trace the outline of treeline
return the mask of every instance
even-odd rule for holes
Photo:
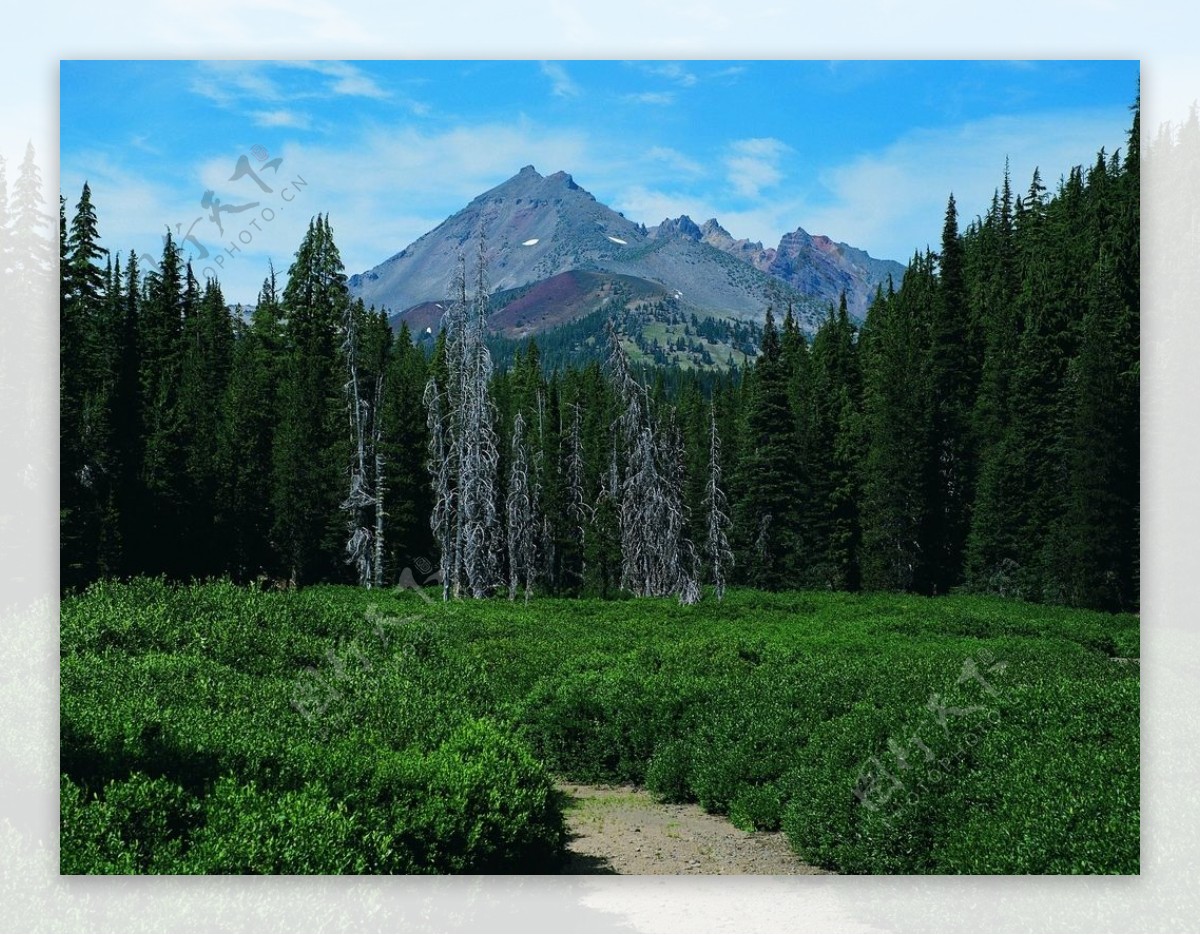
[[[158,267],[143,274],[132,254],[123,266],[103,251],[86,186],[70,226],[62,220],[62,584],[137,573],[373,583],[430,582],[438,566],[468,593],[618,594],[624,592],[694,594],[693,583],[718,579],[764,588],[887,589],[936,594],[959,588],[1108,609],[1138,606],[1138,130],[1136,113],[1127,151],[1072,170],[1050,196],[1036,173],[1024,195],[1013,194],[1007,174],[987,213],[962,229],[951,197],[939,251],[915,254],[902,282],[880,290],[861,329],[848,316],[844,300],[809,340],[789,310],[779,323],[768,313],[754,365],[724,374],[633,370],[596,339],[588,361],[547,367],[537,342],[504,351],[494,372],[480,323],[487,303],[483,272],[456,334],[442,333],[429,353],[350,296],[327,217],[313,220],[281,290],[272,270],[248,324],[229,312],[216,282],[199,283],[169,236]],[[637,533],[636,516],[661,517],[661,527]],[[447,526],[479,522],[479,535]]]
[[[1091,168],[1074,167],[1049,197],[1036,170],[1025,195],[1014,195],[1007,173],[986,215],[960,231],[954,197],[949,198],[940,251],[915,254],[898,289],[880,289],[858,334],[842,312],[807,345],[788,322],[779,340],[770,335],[741,390],[747,430],[742,436],[741,542],[745,552],[754,540],[760,561],[747,579],[764,587],[793,583],[943,593],[957,587],[1108,610],[1135,608],[1138,602],[1139,432],[1139,130],[1136,110],[1125,156],[1100,152]]]
[[[64,589],[101,577],[156,573],[182,579],[227,575],[241,581],[263,576],[300,582],[354,579],[346,558],[348,474],[354,453],[346,400],[345,325],[352,321],[360,343],[358,375],[364,386],[378,387],[376,422],[389,428],[379,447],[384,489],[391,491],[384,561],[396,569],[431,551],[429,483],[425,468],[425,420],[421,400],[428,363],[404,329],[393,336],[385,317],[349,300],[343,267],[326,217],[313,219],[281,289],[272,268],[249,322],[228,308],[217,281],[199,282],[168,233],[159,265],[143,273],[133,252],[123,265],[100,247],[96,214],[86,184],[69,228],[62,208],[61,387],[61,570]]]

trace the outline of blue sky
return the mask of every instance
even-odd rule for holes
[[[782,234],[800,227],[902,262],[939,238],[946,197],[952,190],[967,219],[984,210],[1009,158],[1016,189],[1020,191],[1037,165],[1050,186],[1073,164],[1091,162],[1099,148],[1123,147],[1138,76],[1137,62],[520,61],[294,62],[63,61],[61,68],[61,180],[70,209],[89,180],[106,247],[156,255],[168,225],[182,238],[198,269],[217,272],[229,301],[252,301],[271,261],[285,271],[310,216],[327,211],[348,272],[361,272],[394,254],[484,191],[531,163],[544,175],[563,169],[601,201],[648,225],[685,212],[698,222],[715,215],[731,234],[776,245]]]

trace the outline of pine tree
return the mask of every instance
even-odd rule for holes
[[[928,462],[925,447],[930,436],[920,310],[926,308],[933,290],[932,259],[928,253],[914,255],[899,292],[887,294],[870,307],[865,330],[870,339],[865,349],[864,426],[869,445],[863,465],[862,540],[862,585],[868,589],[906,590],[915,586],[921,554],[920,535],[927,507],[921,482],[923,466]]]
[[[225,558],[224,566],[236,580],[247,581],[258,576],[276,577],[285,572],[271,544],[272,514],[271,468],[283,341],[282,313],[274,266],[264,282],[249,324],[235,319],[235,336],[230,378],[221,404],[217,464],[219,483],[217,518],[218,535]]]
[[[213,575],[224,570],[226,559],[219,541],[215,506],[221,481],[219,455],[221,409],[225,398],[233,363],[234,345],[233,324],[218,282],[210,278],[200,289],[189,262],[186,267],[179,406],[186,430],[184,461],[185,502],[184,530],[187,546],[189,569],[192,574]]]
[[[53,256],[52,247],[46,236],[52,229],[50,217],[45,213],[40,171],[37,167],[33,145],[28,143],[8,201],[11,220],[8,263],[11,280],[11,298],[27,306],[45,292],[50,283]]]
[[[1082,329],[1081,349],[1070,365],[1065,399],[1067,410],[1062,446],[1066,491],[1064,511],[1049,541],[1050,553],[1046,558],[1052,579],[1061,582],[1067,604],[1116,611],[1137,606],[1133,569],[1136,557],[1138,488],[1137,377],[1128,365],[1128,349],[1133,342],[1133,318],[1123,304],[1113,263],[1101,261],[1093,272]]]
[[[856,587],[858,578],[857,457],[847,433],[855,432],[861,395],[861,383],[855,330],[849,318],[845,293],[841,294],[837,311],[832,310],[814,337],[809,355],[807,389],[801,412],[804,435],[808,498],[805,514],[806,540],[802,579],[808,585],[842,589]]]
[[[286,363],[279,391],[280,416],[275,435],[273,458],[273,536],[290,579],[295,583],[340,577],[335,557],[341,550],[341,523],[339,519],[341,465],[348,462],[341,417],[342,387],[337,331],[349,300],[343,266],[326,217],[318,216],[310,224],[289,271],[282,302],[286,323],[284,334]]]
[[[426,360],[420,349],[414,346],[407,324],[403,324],[393,343],[384,386],[383,432],[379,446],[384,458],[384,485],[387,495],[386,515],[388,527],[384,564],[385,580],[396,581],[405,568],[422,567],[434,556],[434,545],[430,528],[430,518],[433,508],[432,490],[424,462],[429,441],[422,398],[428,377]]]
[[[146,274],[138,324],[138,354],[141,407],[140,484],[147,507],[134,526],[134,566],[145,572],[180,576],[187,572],[184,520],[185,422],[179,399],[181,368],[181,342],[183,311],[183,272],[178,248],[168,230],[159,266]]]
[[[977,383],[977,366],[973,358],[967,305],[963,248],[958,229],[956,204],[951,194],[945,215],[936,289],[929,306],[929,342],[926,371],[930,396],[930,437],[926,450],[929,457],[923,478],[924,496],[929,506],[922,534],[921,588],[936,593],[945,593],[962,580],[970,506],[974,490],[974,441],[970,434]]]
[[[796,420],[790,406],[789,375],[783,363],[780,342],[772,314],[767,310],[761,349],[748,382],[749,400],[742,444],[739,508],[734,523],[740,545],[739,563],[744,569],[747,583],[770,591],[795,586],[799,571],[802,532],[801,521],[805,492],[802,488],[801,455]]]

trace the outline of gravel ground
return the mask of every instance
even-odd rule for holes
[[[724,818],[707,814],[698,805],[661,804],[647,791],[631,786],[595,786],[561,782],[558,787],[568,798],[566,815],[571,837],[569,847],[571,855],[566,874],[729,874],[786,875],[826,873],[800,861],[792,852],[782,832],[744,832]]]

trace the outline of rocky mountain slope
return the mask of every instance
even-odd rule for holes
[[[481,234],[485,245],[489,289],[506,297],[510,305],[494,303],[493,329],[513,338],[538,333],[619,303],[620,307],[666,301],[683,313],[761,321],[767,308],[791,305],[805,330],[813,330],[844,288],[853,313],[861,317],[878,280],[901,265],[874,260],[861,251],[798,231],[785,237],[778,249],[763,249],[761,244],[735,239],[714,219],[699,227],[685,215],[648,229],[599,202],[563,171],[545,177],[528,165],[515,176],[480,196],[409,246],[371,270],[349,278],[352,292],[375,306],[388,308],[418,331],[435,327],[460,253],[466,253],[471,267]]]

